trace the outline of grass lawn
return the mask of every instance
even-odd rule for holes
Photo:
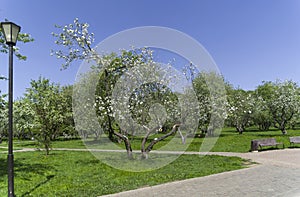
[[[182,155],[170,164],[156,170],[145,172],[127,172],[113,168],[103,163],[95,157],[89,152],[63,151],[51,151],[50,156],[45,156],[43,152],[35,151],[37,152],[23,152],[15,153],[15,191],[17,196],[87,196],[96,196],[144,187],[184,179],[208,175],[226,171],[239,169],[245,167],[248,161],[235,157],[209,156],[200,157],[196,155]],[[225,128],[217,140],[211,151],[220,152],[249,152],[251,140],[262,138],[275,138],[279,142],[283,142],[286,148],[290,146],[288,137],[293,136],[300,136],[300,130],[289,130],[287,135],[282,135],[279,130],[263,131],[259,131],[255,129],[249,130],[240,135],[232,128]],[[7,142],[3,141],[0,145],[0,174],[0,197],[7,196],[7,168],[6,164],[7,154],[2,151],[7,151]],[[133,160],[126,160],[126,153],[108,153],[100,152],[101,158],[109,158],[120,165],[136,167],[143,161]],[[182,149],[182,145],[178,136],[174,136],[157,144],[153,149],[168,150],[173,150]],[[86,148],[85,144],[80,140],[58,140],[52,143],[53,148],[78,148],[82,149]],[[115,149],[117,145],[124,148],[123,144],[113,144],[108,139],[102,138],[98,141],[90,140],[86,142],[89,148]],[[191,142],[189,146],[185,147],[189,151],[198,151],[204,139],[205,138],[188,138]],[[20,147],[32,148],[36,147],[35,141],[24,141],[14,140],[14,150],[22,149]],[[133,150],[140,150],[141,138],[133,140],[132,144]],[[156,162],[160,160],[162,156],[153,153],[149,156],[154,160],[147,160],[143,162]],[[111,154],[120,154],[122,157],[111,157]],[[171,147],[165,145],[170,143]],[[151,136],[151,139],[158,136]]]
[[[265,138],[275,138],[279,142],[283,142],[286,148],[290,146],[289,139],[290,136],[300,136],[300,130],[288,130],[288,135],[282,135],[281,131],[275,129],[268,131],[259,131],[256,129],[246,131],[242,134],[237,133],[234,128],[224,128],[216,143],[210,151],[217,152],[249,152],[251,143],[251,140]],[[85,148],[85,146],[81,140],[74,140],[72,141],[67,141],[61,142],[57,141],[52,144],[54,148],[66,147],[71,148]],[[106,139],[102,139],[97,142],[91,141],[87,142],[89,148],[115,149],[115,147]],[[204,138],[189,138],[191,141],[190,145],[186,149],[188,151],[196,151],[198,152],[202,143]],[[171,144],[169,149],[177,150],[181,150],[185,146],[181,144],[180,137],[176,136],[172,145]],[[141,138],[137,138],[132,141],[132,148],[135,150],[140,150],[141,142]],[[158,149],[167,144],[168,144],[171,137],[165,140],[160,142],[154,146],[154,150]],[[150,140],[158,136],[150,136]],[[120,144],[121,148],[124,148],[124,144]],[[163,147],[162,150],[168,150],[168,148]],[[297,144],[296,147],[300,147]]]
[[[234,128],[224,128],[216,143],[210,151],[217,152],[248,152],[250,149],[251,140],[263,138],[275,138],[279,142],[283,142],[286,148],[290,146],[288,137],[292,136],[300,136],[300,130],[288,130],[288,135],[282,135],[280,131],[274,129],[270,131],[258,131],[256,128],[246,131],[241,135],[236,132]],[[53,148],[76,148],[83,149],[87,147],[89,148],[112,149],[116,149],[116,146],[107,139],[106,138],[102,138],[96,142],[91,139],[86,142],[87,146],[80,140],[68,140],[64,141],[60,140],[54,141],[52,145]],[[154,151],[155,149],[168,150],[183,150],[184,147],[188,151],[194,151],[198,152],[202,143],[204,138],[189,138],[191,141],[190,145],[187,147],[181,144],[181,139],[176,135],[172,143],[169,147],[160,148],[168,143],[172,137],[170,137],[154,146]],[[14,140],[14,149],[17,149],[21,147],[33,148],[37,147],[34,141],[22,141]],[[141,142],[141,138],[136,138],[131,142],[133,150],[140,150]],[[0,146],[7,147],[6,140]],[[124,149],[123,143],[116,145]],[[158,136],[152,136],[148,139],[150,140]],[[296,147],[300,147],[297,144]]]
[[[82,197],[86,196],[91,197],[149,186],[155,185],[172,181],[208,175],[218,173],[225,171],[240,169],[246,166],[247,161],[241,159],[236,157],[208,156],[200,157],[196,155],[182,155],[175,161],[168,165],[157,170],[146,172],[128,172],[115,169],[104,164],[99,161],[90,152],[60,151],[52,151],[50,155],[45,156],[43,152],[35,151],[37,152],[25,152],[15,153],[15,190],[16,196],[37,196],[41,197],[62,196],[75,196]],[[7,196],[6,154],[0,154],[0,196]],[[112,153],[102,153],[105,154],[114,154]],[[123,162],[120,158],[119,162]]]
[[[283,136],[280,130],[275,130],[275,129],[268,131],[259,131],[255,129],[251,130],[250,129],[242,134],[238,134],[233,128],[227,128],[222,131],[221,135],[218,140],[214,147],[213,146],[212,151],[217,152],[249,152],[251,143],[251,140],[257,139],[268,138],[274,138],[279,142],[280,142],[284,143],[285,147],[286,148],[290,147],[289,138],[289,137],[294,136],[300,136],[300,130],[288,130],[288,134]],[[266,149],[268,148],[263,148]]]

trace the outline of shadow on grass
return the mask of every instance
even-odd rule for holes
[[[31,175],[34,173],[35,174],[42,175],[46,174],[50,171],[56,170],[54,168],[48,165],[37,163],[33,163],[27,162],[29,161],[24,158],[19,158],[14,160],[14,177],[20,179],[28,181],[31,181],[31,178],[35,175]],[[7,158],[0,158],[0,178],[4,180],[7,175],[7,171],[8,169],[7,162]],[[29,195],[35,190],[49,181],[55,176],[53,175],[47,175],[49,176],[45,176],[46,180],[39,183],[32,188],[28,188],[29,190],[20,196],[27,196]]]
[[[34,187],[28,191],[21,195],[21,197],[25,197],[25,196],[29,195],[38,188],[43,185],[50,181],[54,176],[55,175],[48,175],[50,176],[46,176],[46,180],[41,182]]]
[[[0,178],[2,178],[2,175],[3,177],[7,175],[7,159],[5,158],[0,158]]]
[[[79,160],[75,162],[77,164],[83,166],[92,165],[101,163],[101,161],[97,159],[93,159],[91,160]]]
[[[32,146],[36,147],[37,145],[37,143],[34,142],[30,143],[22,144],[22,147],[34,147]]]
[[[296,146],[298,145],[291,145],[286,148],[292,149],[296,149],[300,148],[300,145]]]
[[[261,152],[273,150],[279,150],[284,148],[280,147],[276,147],[278,148],[274,147],[271,147],[267,148],[260,149],[257,151]]]
[[[261,137],[267,137],[265,138],[270,137],[284,137],[288,135],[283,135],[282,133],[278,134],[269,134],[265,133],[267,134],[257,134],[254,136]]]
[[[84,144],[89,145],[96,145],[100,144],[111,143],[111,142],[112,141],[107,138],[101,138],[97,140],[85,141],[84,140]]]

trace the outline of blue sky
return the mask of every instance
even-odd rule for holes
[[[30,0],[25,1],[9,0],[0,0],[0,22],[6,18],[20,25],[23,31],[31,34],[35,39],[34,43],[24,44],[18,43],[22,53],[28,57],[27,62],[14,60],[14,90],[15,98],[21,96],[29,85],[30,80],[43,76],[63,85],[73,83],[81,62],[76,62],[68,70],[60,71],[60,66],[62,62],[50,56],[50,49],[55,48],[54,39],[50,33],[56,30],[54,24],[65,24],[72,23],[73,19],[77,17],[82,21],[90,24],[90,30],[95,33],[95,44],[109,36],[123,30],[140,26],[164,26],[179,30],[194,38],[204,46],[214,59],[225,79],[234,85],[248,90],[253,89],[264,81],[273,81],[277,79],[291,79],[300,83],[300,1],[296,0],[208,0],[204,1],[200,0],[154,0],[150,1],[142,0],[92,0],[78,1],[46,0],[42,1]],[[7,55],[0,54],[0,74],[7,75]],[[6,93],[7,82],[0,82],[0,89]]]

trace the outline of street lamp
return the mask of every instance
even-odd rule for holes
[[[9,124],[8,147],[8,197],[14,197],[14,168],[13,147],[13,48],[16,44],[18,35],[21,27],[11,22],[2,22],[1,25],[2,32],[5,38],[6,43],[9,47],[9,100],[9,116],[8,118]]]

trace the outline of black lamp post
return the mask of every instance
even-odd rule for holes
[[[18,35],[21,27],[11,22],[2,22],[1,25],[2,32],[5,38],[6,43],[9,47],[9,87],[9,119],[8,117],[9,124],[8,132],[9,130],[8,143],[8,197],[14,197],[14,168],[13,147],[13,48],[16,44]]]

